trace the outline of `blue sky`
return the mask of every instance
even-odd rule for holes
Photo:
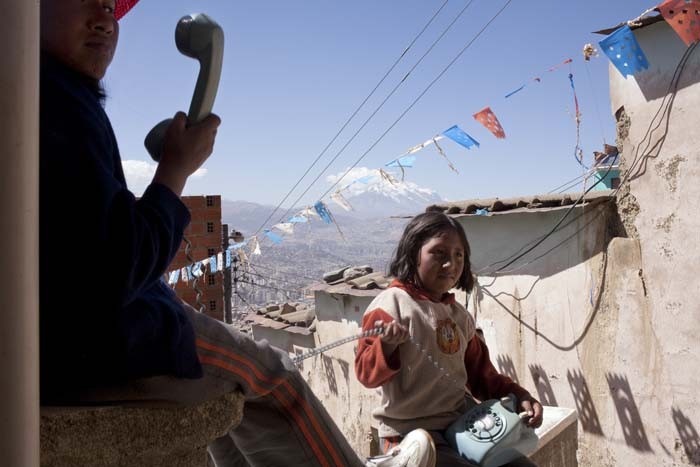
[[[189,181],[185,194],[221,194],[224,198],[277,205],[438,8],[445,0],[266,1],[182,0],[142,0],[121,22],[120,46],[105,81],[109,97],[106,107],[115,129],[131,187],[139,195],[154,168],[143,146],[143,138],[154,124],[180,110],[187,111],[198,70],[197,62],[178,53],[174,43],[174,25],[183,14],[205,12],[223,26],[226,38],[223,72],[215,109],[222,119],[214,153],[201,171]],[[609,103],[607,58],[600,56],[586,65],[581,55],[583,44],[604,38],[591,32],[634,18],[653,5],[644,0],[513,1],[507,9],[361,162],[358,167],[379,168],[409,148],[456,124],[480,142],[482,147],[468,151],[446,140],[441,146],[460,173],[454,173],[432,147],[419,152],[415,168],[407,170],[407,179],[453,200],[544,193],[583,172],[573,157],[576,136],[573,99],[567,73],[573,73],[582,113],[581,144],[588,162],[605,141],[614,144],[614,124]],[[331,186],[326,177],[343,172],[366,151],[482,27],[507,1],[475,0],[462,17],[298,204],[312,204]],[[452,0],[299,187],[305,188],[462,9],[467,0]],[[471,116],[487,105],[492,107],[508,135],[506,140],[497,140]],[[503,96],[535,76],[543,78],[507,100]],[[571,57],[575,62],[549,74],[545,70]],[[295,200],[301,188],[289,198]]]

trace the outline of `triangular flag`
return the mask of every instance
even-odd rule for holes
[[[196,277],[198,277],[202,276],[203,272],[202,271],[202,263],[200,262],[196,262],[192,268],[192,275]]]
[[[227,268],[231,266],[232,258],[231,250],[229,249],[227,249],[225,253],[225,267]]]
[[[217,272],[218,271],[217,262],[217,257],[214,255],[210,257],[209,262],[210,268],[210,272],[213,274]]]
[[[257,237],[252,237],[251,239],[252,251],[253,249],[252,254],[255,255],[261,255],[260,245],[258,239],[257,241]]]
[[[297,215],[292,217],[287,220],[287,223],[293,223],[291,224],[298,223],[308,223],[309,219],[306,217],[302,215]]]
[[[279,223],[274,225],[273,228],[275,228],[287,234],[293,234],[294,232],[294,224],[292,223],[287,222],[285,223]]]
[[[383,180],[385,180],[390,183],[390,184],[395,185],[399,183],[392,175],[382,169],[379,169],[380,174]]]
[[[247,265],[249,261],[247,256],[244,250],[243,249],[239,249],[241,250],[238,250],[239,259],[240,259],[242,265]]]
[[[459,174],[458,170],[457,170],[448,158],[440,146],[437,142],[438,141],[434,141],[434,143],[439,153],[447,162],[450,169]]]
[[[657,7],[666,21],[684,42],[688,46],[695,42],[700,40],[700,0],[667,0]]]
[[[352,211],[353,209],[349,202],[343,197],[341,193],[337,192],[335,193],[334,193],[330,196],[331,200],[332,200],[342,208],[347,211]]]
[[[386,167],[412,168],[414,163],[416,159],[416,156],[406,156],[393,160],[385,164]]]
[[[442,133],[443,135],[464,147],[468,149],[475,146],[478,147],[480,146],[479,142],[477,141],[461,129],[456,125],[455,125],[450,128],[446,130]]]
[[[318,201],[314,206],[316,211],[321,218],[326,224],[332,224],[332,219],[328,208],[323,201]]]
[[[280,244],[282,241],[282,237],[274,233],[268,229],[264,229],[264,233],[272,242],[276,244]]]
[[[306,217],[309,218],[313,217],[315,218],[319,218],[318,214],[314,208],[310,206],[308,206],[303,210],[301,214]]]
[[[490,131],[499,139],[504,139],[506,136],[504,131],[501,125],[496,116],[493,112],[490,107],[486,107],[472,116],[483,125]]]
[[[608,57],[618,70],[624,76],[633,75],[638,72],[649,68],[649,64],[645,55],[638,43],[637,40],[629,26],[625,25],[617,30],[601,41],[599,43],[601,49]]]
[[[168,282],[169,285],[173,285],[177,284],[180,273],[180,269],[173,271],[170,274]]]

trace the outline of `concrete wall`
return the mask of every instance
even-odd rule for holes
[[[698,388],[700,383],[699,252],[700,218],[694,213],[700,197],[700,137],[697,130],[700,104],[700,51],[692,55],[682,75],[669,119],[664,118],[648,144],[643,139],[661,103],[685,47],[664,21],[635,31],[651,65],[649,72],[624,80],[614,68],[610,71],[612,110],[620,116],[622,178],[635,159],[640,162],[619,193],[615,211],[605,210],[597,220],[593,210],[568,227],[574,236],[538,260],[515,269],[558,245],[555,238],[509,268],[511,272],[495,278],[491,267],[480,274],[478,289],[468,304],[482,326],[495,364],[549,404],[576,407],[579,413],[579,460],[585,466],[665,466],[700,465]],[[552,227],[562,211],[548,213],[460,218],[469,235],[477,270],[509,255],[539,233]],[[557,236],[562,241],[571,236],[562,231]]]
[[[371,409],[379,404],[380,400],[375,390],[367,389],[358,382],[355,376],[353,363],[357,341],[330,350],[319,356],[304,361],[301,371],[306,380],[329,412],[356,452],[362,456],[370,456],[371,429]],[[361,332],[361,321],[363,313],[374,297],[331,294],[321,291],[316,291],[317,332],[318,346]]]
[[[641,317],[645,319],[639,337],[624,350],[637,355],[635,371],[645,376],[633,388],[642,408],[642,420],[649,433],[648,455],[642,465],[651,465],[653,456],[662,461],[653,465],[700,465],[700,411],[697,392],[700,385],[700,279],[700,245],[698,241],[700,226],[697,208],[700,197],[700,135],[697,130],[700,119],[700,49],[693,52],[682,71],[670,112],[661,113],[659,128],[644,140],[655,114],[662,104],[675,70],[687,48],[666,23],[662,22],[637,31],[637,37],[651,64],[651,69],[637,80],[623,80],[618,74],[611,72],[611,104],[615,112],[622,107],[629,120],[628,130],[623,135],[622,171],[634,165],[635,157],[639,162],[632,171],[623,205],[636,204],[625,221],[634,227],[634,234],[641,246],[639,278],[643,281],[645,292]]]

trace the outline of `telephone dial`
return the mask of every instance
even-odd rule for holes
[[[447,429],[445,436],[448,442],[461,456],[469,461],[482,467],[495,467],[503,465],[519,457],[533,453],[537,446],[538,439],[533,429],[526,426],[521,416],[517,413],[515,396],[511,394],[507,397],[485,401],[469,410],[458,419]]]
[[[198,60],[200,64],[200,70],[188,114],[188,122],[191,124],[199,122],[211,113],[219,84],[223,58],[224,35],[221,27],[214,20],[202,13],[185,16],[178,21],[175,31],[175,40],[177,48],[182,54]],[[161,158],[165,133],[173,119],[166,119],[155,126],[147,135],[144,144],[152,158],[157,162]]]

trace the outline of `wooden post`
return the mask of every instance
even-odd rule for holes
[[[0,131],[0,158],[2,165],[0,172],[0,249],[2,256],[0,269],[0,465],[7,467],[39,466],[38,294],[39,290],[38,261],[38,207],[39,45],[39,1],[10,0],[3,3],[3,25],[0,29],[0,43],[4,45],[0,60]]]

